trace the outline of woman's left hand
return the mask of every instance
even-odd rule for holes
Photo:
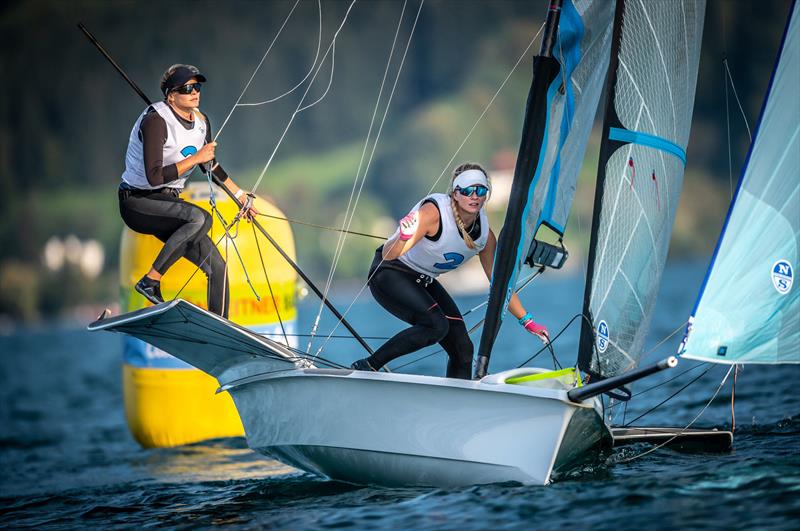
[[[536,323],[531,317],[521,322],[522,326],[530,333],[536,336],[545,344],[549,344],[549,332],[546,326]],[[530,316],[528,314],[526,317]]]
[[[255,194],[248,193],[244,202],[237,216],[240,219],[244,219],[249,222],[253,220],[258,214],[259,216],[259,212],[254,206],[254,202],[256,197]]]

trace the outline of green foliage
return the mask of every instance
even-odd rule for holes
[[[108,268],[116,267],[121,226],[115,191],[123,165],[129,131],[144,105],[82,35],[74,24],[83,21],[151,98],[158,98],[158,79],[165,68],[176,61],[197,64],[210,79],[203,92],[203,107],[217,130],[295,2],[12,2],[0,8],[0,62],[3,68],[3,96],[0,100],[0,281],[0,312],[33,318],[42,304],[47,312],[59,312],[60,302],[48,299],[58,283],[74,284],[71,279],[42,276],[39,265],[43,244],[52,235],[99,239],[105,249]],[[501,149],[516,152],[530,74],[530,57],[538,50],[535,43],[470,137],[460,145],[542,22],[546,1],[473,2],[444,0],[425,3],[373,157],[369,144],[362,169],[369,167],[353,229],[368,232],[384,215],[396,220],[428,190],[444,191],[454,165],[467,160],[488,164]],[[328,226],[340,224],[353,186],[402,3],[377,0],[357,3],[338,39],[330,91],[318,104],[298,114],[278,146],[306,85],[273,104],[236,108],[219,138],[218,157],[239,184],[252,185],[275,148],[274,160],[257,192],[273,198],[289,217]],[[729,177],[721,57],[726,52],[746,114],[753,127],[788,10],[789,1],[727,2],[709,1],[686,183],[695,193],[683,202],[676,226],[673,253],[687,253],[711,248],[724,208]],[[315,2],[301,2],[242,101],[253,102],[274,98],[297,84],[311,68],[317,47],[318,12]],[[592,140],[567,231],[569,247],[582,249],[588,240],[598,139]],[[325,277],[339,234],[295,226],[300,261],[317,277]],[[379,241],[350,235],[338,269],[342,277],[361,277]],[[418,4],[409,1],[372,133],[375,139]],[[326,49],[350,2],[322,3],[322,54]],[[733,180],[746,152],[747,136],[736,112],[731,115]],[[314,102],[324,93],[332,68],[328,57],[305,103]],[[712,201],[692,201],[701,195],[716,194]],[[80,298],[93,288],[69,296]]]

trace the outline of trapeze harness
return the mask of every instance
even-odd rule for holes
[[[416,211],[425,203],[433,203],[440,212],[440,228],[433,237],[426,236],[400,258],[382,262],[382,246],[377,249],[369,274],[369,287],[375,299],[393,315],[412,325],[388,340],[366,360],[376,371],[387,363],[399,357],[436,343],[441,345],[449,356],[446,377],[470,379],[473,353],[473,345],[457,305],[436,279],[439,274],[453,270],[477,254],[485,247],[489,232],[488,220],[483,208],[472,227],[467,228],[476,245],[475,249],[467,248],[452,212],[449,195],[433,193],[414,206]]]
[[[190,121],[180,117],[166,102],[156,102],[143,111],[131,130],[126,156],[126,166],[118,192],[121,217],[128,227],[138,233],[153,235],[165,243],[151,267],[163,275],[179,258],[184,257],[200,268],[208,278],[208,310],[227,318],[229,301],[225,262],[216,246],[208,235],[212,225],[212,217],[207,211],[178,197],[192,168],[178,176],[176,163],[195,153],[211,140],[210,124],[198,112],[195,120]],[[218,165],[214,172],[217,182],[228,179],[225,173]]]

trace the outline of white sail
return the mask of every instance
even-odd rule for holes
[[[800,363],[800,293],[796,281],[800,255],[800,96],[800,5],[794,4],[748,159],[705,282],[691,319],[691,327],[683,346],[684,357],[719,363]]]
[[[604,377],[620,374],[636,366],[641,356],[665,262],[682,183],[693,107],[706,0],[661,1],[619,0],[616,17],[622,17],[614,43],[609,97],[599,172],[584,312],[592,323],[584,324],[580,352],[580,365],[583,370]]]

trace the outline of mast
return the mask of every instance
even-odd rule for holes
[[[528,250],[519,248],[522,231],[521,224],[524,218],[530,189],[535,186],[534,177],[542,160],[541,154],[546,124],[548,87],[557,78],[560,69],[558,61],[553,57],[553,47],[556,41],[563,0],[550,0],[540,53],[533,60],[533,78],[528,97],[521,141],[513,179],[508,207],[502,230],[498,238],[485,324],[479,346],[475,377],[479,379],[487,374],[491,351],[502,321],[503,314],[513,291],[511,283],[520,254]]]

